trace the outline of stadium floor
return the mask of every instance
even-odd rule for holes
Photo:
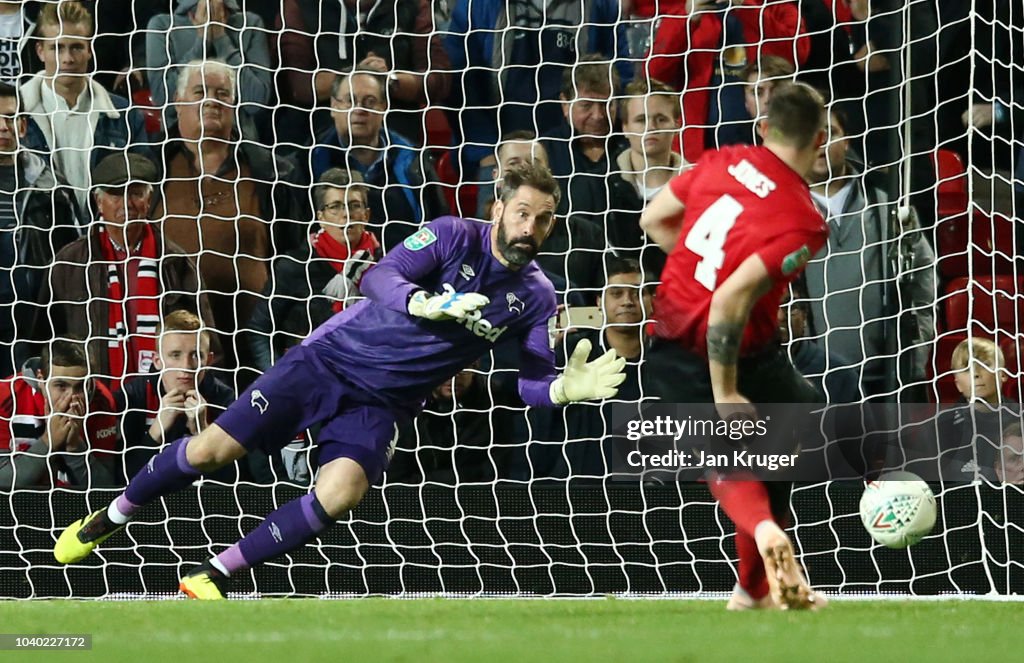
[[[221,661],[408,661],[412,662],[515,661],[652,661],[675,662],[702,661],[927,661],[1020,660],[1021,646],[1017,625],[1024,616],[1024,603],[957,600],[939,601],[838,601],[820,613],[726,613],[723,602],[686,600],[478,600],[427,599],[399,600],[374,598],[354,600],[278,599],[208,603],[181,601],[114,602],[72,601],[2,602],[0,612],[3,633],[93,634],[92,651],[0,652],[0,661]]]

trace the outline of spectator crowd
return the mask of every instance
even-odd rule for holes
[[[1021,47],[1005,1],[969,15],[955,1],[909,2],[911,36],[934,45],[931,71],[898,82],[912,46],[900,41],[900,12],[877,0],[392,0],[256,0],[0,1],[0,488],[121,485],[166,443],[211,424],[245,386],[325,320],[360,298],[360,280],[387,252],[434,218],[453,215],[489,221],[497,182],[514,165],[532,160],[548,165],[562,189],[558,223],[537,259],[566,308],[592,312],[588,326],[553,321],[552,338],[560,363],[586,338],[597,355],[612,347],[629,361],[617,402],[643,402],[642,367],[654,292],[667,256],[640,231],[639,218],[647,202],[711,148],[759,143],[758,125],[779,82],[798,80],[818,87],[829,101],[828,139],[808,184],[831,230],[828,245],[811,262],[780,313],[779,339],[827,402],[946,399],[931,383],[947,379],[958,408],[942,425],[964,444],[946,462],[965,477],[1024,484],[1020,429],[991,414],[1020,399],[1005,343],[1007,318],[956,328],[940,306],[956,275],[935,269],[942,234],[952,221],[1000,211],[998,182],[1008,182],[1009,210],[1023,185],[1020,79],[1007,56]],[[516,350],[498,344],[489,358],[437,386],[420,417],[402,431],[387,481],[455,483],[551,479],[606,480],[613,436],[609,404],[579,404],[551,412],[527,411],[515,393]],[[309,484],[317,431],[310,431],[276,457],[254,454],[214,480]],[[955,162],[974,163],[983,201],[966,200],[946,218],[938,198],[969,175],[938,169],[940,148]],[[969,70],[969,91],[933,83]],[[992,427],[982,454],[966,426]]]

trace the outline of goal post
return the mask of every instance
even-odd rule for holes
[[[343,18],[356,32],[340,44],[381,56],[361,66],[376,68],[393,108],[386,112],[362,90],[345,102],[330,67],[361,64],[337,49],[337,30],[303,28],[301,3],[281,2],[283,29],[261,20],[257,32],[273,47],[269,61],[246,73],[249,93],[268,69],[273,88],[265,98],[239,99],[242,108],[264,108],[243,122],[236,154],[245,171],[179,176],[173,133],[151,153],[159,170],[156,228],[173,226],[196,242],[181,251],[236,289],[226,292],[204,280],[217,330],[243,366],[252,329],[239,316],[269,297],[291,304],[263,333],[278,352],[318,322],[313,300],[330,315],[335,309],[296,254],[278,254],[274,223],[299,222],[315,232],[325,208],[313,209],[312,180],[338,160],[362,171],[372,215],[368,225],[384,241],[390,223],[414,232],[439,200],[454,214],[477,218],[493,195],[496,141],[510,130],[529,130],[553,163],[568,164],[558,231],[540,257],[564,307],[592,309],[615,286],[609,258],[638,257],[647,270],[650,246],[624,245],[609,224],[636,219],[656,185],[647,172],[685,167],[716,146],[754,139],[754,119],[771,85],[792,77],[818,85],[838,115],[830,118],[830,144],[845,140],[843,167],[827,158],[815,186],[834,237],[827,253],[810,258],[806,291],[792,299],[810,319],[785,324],[791,355],[813,346],[826,358],[812,378],[832,400],[852,383],[853,400],[954,405],[959,397],[952,352],[968,336],[993,340],[1003,355],[996,370],[1004,405],[1020,403],[1023,278],[1017,201],[1024,169],[1017,160],[1024,109],[1017,62],[1024,17],[1010,7],[937,15],[930,0],[729,0],[687,17],[685,0],[526,2],[450,0],[394,3],[427,19],[382,32],[369,14]],[[607,448],[614,433],[609,403],[579,404],[547,412],[524,407],[515,393],[516,347],[501,346],[430,395],[424,413],[400,432],[391,470],[358,507],[313,543],[237,577],[237,596],[726,596],[735,584],[733,527],[700,481],[614,481]],[[315,429],[258,467],[208,479],[150,506],[81,565],[62,567],[51,556],[55,538],[68,523],[108,504],[119,492],[88,475],[79,483],[58,478],[57,469],[94,451],[31,451],[12,437],[0,467],[22,454],[41,454],[50,470],[26,485],[0,485],[0,599],[172,596],[181,572],[232,545],[272,510],[308,491],[316,473]],[[932,484],[940,508],[934,532],[906,551],[875,545],[859,521],[860,481],[805,481],[794,488],[792,534],[813,586],[830,594],[922,596],[1020,595],[1024,585],[1024,451],[1019,430],[1002,436],[984,474]],[[660,71],[677,93],[681,117],[670,165],[628,155],[623,83]],[[347,156],[336,126],[339,116],[360,113],[419,136]],[[0,164],[1,254],[24,237],[18,202],[29,185],[6,191]],[[9,427],[46,425],[43,411],[11,410],[0,423]],[[184,183],[196,188],[197,217],[171,211]],[[282,183],[298,192],[297,219],[278,219]],[[585,55],[595,55],[607,83],[573,75]],[[2,348],[29,341],[30,320],[12,313],[13,335]],[[561,362],[579,336],[551,329]],[[305,289],[273,281],[288,260]],[[636,405],[650,399],[638,378],[635,391],[615,402]],[[702,246],[729,229],[708,225],[693,242]],[[29,118],[48,123],[80,120],[54,111]],[[236,388],[235,367],[217,366],[211,371]],[[140,49],[129,50],[129,70],[146,71]],[[19,247],[0,275],[8,279],[24,257]],[[38,398],[42,384],[30,374],[23,392]],[[33,308],[12,289],[9,311]],[[295,36],[307,40],[311,60],[296,55]],[[238,18],[227,30],[242,34],[251,18]],[[243,218],[245,222],[213,242],[212,234]],[[781,62],[796,74],[761,74]],[[107,455],[123,465],[128,455],[123,445]],[[601,339],[605,326],[574,330]],[[95,329],[90,340],[109,341],[109,329]],[[408,47],[417,54],[389,69]],[[151,28],[136,16],[135,37]],[[38,153],[85,149],[76,143]],[[290,250],[309,249],[305,233]],[[108,299],[91,292],[86,306]],[[638,374],[643,353],[626,370]],[[248,232],[267,240],[245,245]],[[154,413],[137,407],[149,427]],[[260,149],[263,161],[241,161]],[[90,43],[113,38],[99,30]],[[71,197],[89,203],[87,189]]]

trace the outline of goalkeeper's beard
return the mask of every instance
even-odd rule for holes
[[[516,240],[514,243],[510,243],[506,234],[503,221],[499,221],[497,237],[497,247],[503,258],[511,265],[517,267],[521,267],[526,265],[533,260],[539,249],[531,238],[524,238]]]

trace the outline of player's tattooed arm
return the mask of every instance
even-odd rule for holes
[[[706,337],[710,376],[716,403],[723,402],[742,402],[746,399],[738,391],[738,373],[737,362],[744,332],[755,303],[770,290],[772,281],[762,260],[756,254],[749,257],[715,289],[708,314],[708,331]]]
[[[706,336],[708,359],[723,365],[732,365],[737,362],[744,329],[744,325],[736,322],[726,321],[709,325]]]

